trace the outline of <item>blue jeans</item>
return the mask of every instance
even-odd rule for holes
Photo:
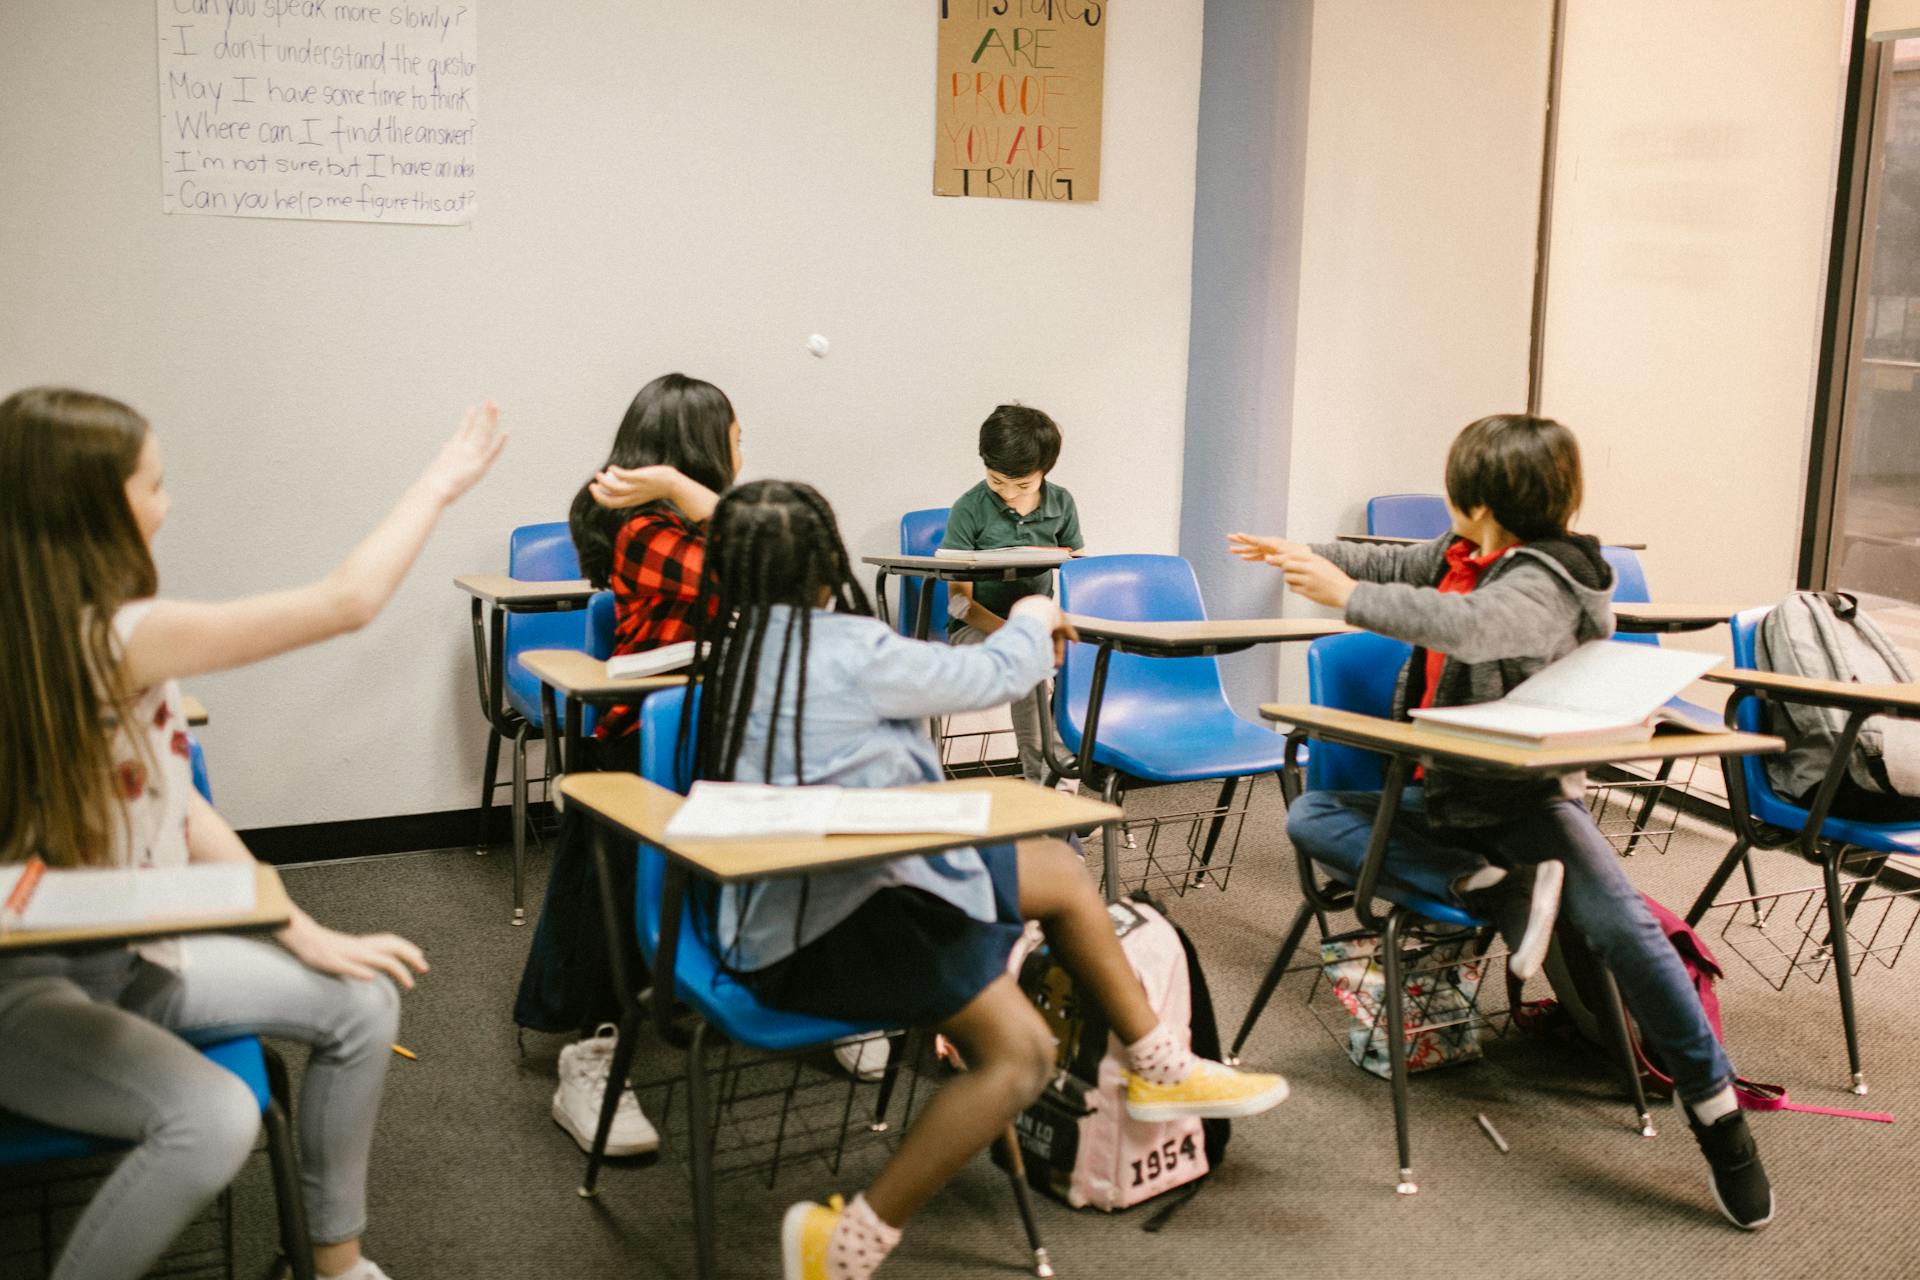
[[[1561,859],[1566,870],[1559,918],[1577,930],[1613,975],[1646,1043],[1673,1075],[1681,1098],[1690,1104],[1709,1098],[1732,1083],[1735,1072],[1705,1016],[1684,964],[1620,866],[1620,860],[1579,803],[1563,797],[1530,807],[1496,828],[1436,829],[1426,815],[1423,787],[1405,789],[1391,835],[1383,877],[1425,896],[1463,906],[1452,885],[1488,863],[1513,868],[1551,859]],[[1365,858],[1379,797],[1377,792],[1308,791],[1297,799],[1288,813],[1288,835],[1297,848],[1341,878],[1356,881]]]

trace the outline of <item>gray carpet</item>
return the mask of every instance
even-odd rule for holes
[[[1484,1062],[1415,1077],[1413,1133],[1418,1196],[1396,1197],[1388,1086],[1350,1065],[1305,1004],[1302,975],[1289,979],[1249,1044],[1249,1061],[1286,1072],[1295,1096],[1272,1115],[1237,1124],[1226,1166],[1161,1234],[1143,1234],[1144,1212],[1108,1216],[1041,1203],[1042,1227],[1062,1276],[1475,1276],[1900,1277],[1920,1274],[1920,1203],[1907,1184],[1916,1174],[1920,1038],[1907,996],[1918,956],[1890,971],[1870,962],[1858,985],[1871,1106],[1900,1117],[1892,1126],[1793,1113],[1761,1115],[1753,1123],[1780,1196],[1779,1220],[1755,1237],[1736,1232],[1713,1212],[1695,1145],[1669,1110],[1654,1141],[1639,1138],[1603,1054],[1514,1031],[1489,1045]],[[476,1276],[681,1276],[691,1273],[691,1232],[678,1110],[658,1162],[612,1167],[595,1202],[575,1195],[583,1158],[547,1115],[558,1038],[529,1036],[522,1057],[508,1015],[529,931],[508,927],[508,861],[458,850],[298,868],[286,877],[296,897],[325,922],[351,929],[399,928],[427,947],[435,969],[407,1001],[403,1039],[420,1061],[394,1061],[373,1171],[371,1252],[397,1280]],[[1799,1102],[1849,1106],[1834,984],[1796,977],[1778,991],[1734,955],[1729,940],[1758,941],[1746,924],[1722,937],[1717,914],[1708,935],[1730,971],[1721,988],[1730,1048],[1743,1075],[1787,1084]],[[1171,906],[1198,943],[1229,1036],[1297,900],[1276,787],[1261,783],[1228,891],[1198,890]],[[982,1156],[914,1223],[885,1275],[1020,1275],[1024,1248],[1002,1177]],[[773,1187],[742,1177],[721,1184],[719,1229],[725,1275],[778,1275],[777,1220],[786,1203],[837,1188],[817,1166],[794,1166]],[[1638,853],[1628,864],[1637,883],[1682,911],[1727,843],[1725,834],[1703,826],[1684,831],[1666,854]],[[266,1255],[270,1214],[259,1160],[239,1190],[244,1273]],[[1805,866],[1773,854],[1760,867],[1770,890],[1816,882]],[[1199,788],[1171,788],[1139,798],[1149,810],[1207,803]],[[837,1186],[851,1192],[875,1167],[873,1154],[851,1157]],[[1512,1146],[1501,1156],[1475,1125],[1476,1112],[1490,1116]],[[1784,940],[1794,933],[1791,904],[1775,914],[1767,935]],[[643,1071],[664,1076],[676,1059],[649,1045]],[[1889,929],[1909,928],[1914,904],[1895,901]]]

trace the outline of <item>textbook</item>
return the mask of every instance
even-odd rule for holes
[[[701,781],[694,784],[686,801],[668,822],[664,834],[675,839],[815,838],[828,835],[853,834],[930,833],[984,835],[988,828],[991,798],[988,794],[828,786],[789,786]]]
[[[1408,713],[1419,723],[1452,732],[1521,745],[1591,745],[1648,741],[1660,721],[1676,723],[1698,730],[1713,729],[1665,709],[1665,705],[1695,679],[1721,662],[1719,655],[1608,640],[1589,642],[1514,687],[1502,698],[1493,702],[1441,708],[1415,708]]]
[[[10,911],[0,923],[0,928],[40,930],[107,928],[137,926],[156,921],[182,922],[243,916],[256,910],[256,876],[254,863],[248,862],[195,864],[182,867],[135,869],[46,869],[29,889],[16,915]],[[0,895],[12,907],[20,880],[29,873],[29,864],[0,865]]]
[[[657,675],[682,670],[690,666],[694,659],[695,642],[690,640],[661,646],[653,649],[613,657],[606,660],[606,674],[611,679],[633,678]]]
[[[1054,546],[1022,546],[991,549],[950,549],[943,547],[934,552],[936,558],[964,562],[999,561],[1032,562],[1038,564],[1057,564],[1080,554],[1070,548]]]

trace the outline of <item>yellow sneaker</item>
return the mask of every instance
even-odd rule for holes
[[[1185,1118],[1220,1119],[1243,1118],[1264,1112],[1284,1101],[1290,1091],[1286,1080],[1281,1075],[1243,1072],[1213,1061],[1202,1060],[1182,1083],[1167,1085],[1154,1084],[1128,1071],[1127,1113],[1136,1121],[1161,1122]]]
[[[825,1206],[805,1200],[791,1205],[784,1216],[782,1228],[782,1243],[784,1263],[784,1280],[828,1280],[827,1254],[829,1241],[845,1207],[843,1198],[835,1193]]]

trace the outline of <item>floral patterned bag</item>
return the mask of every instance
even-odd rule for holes
[[[1409,1073],[1480,1059],[1488,1025],[1476,1006],[1483,960],[1472,952],[1474,935],[1461,935],[1408,951],[1403,969],[1405,1030],[1410,1034],[1407,1057]],[[1321,963],[1333,993],[1349,1014],[1348,1053],[1352,1062],[1380,1078],[1390,1077],[1388,1042],[1380,1026],[1384,1016],[1384,968],[1379,957],[1380,935],[1370,933],[1331,936],[1321,944]]]

